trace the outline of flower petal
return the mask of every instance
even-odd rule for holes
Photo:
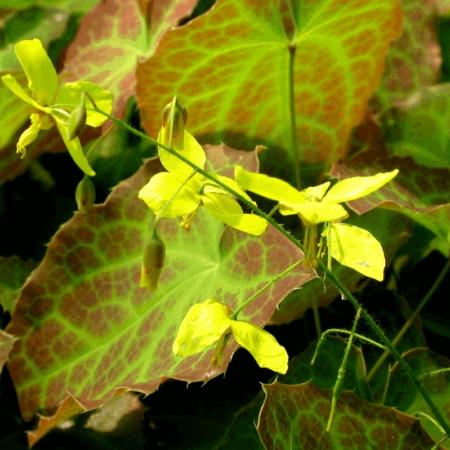
[[[31,40],[22,40],[15,45],[15,52],[20,63],[28,79],[28,86],[35,95],[37,102],[44,106],[52,104],[56,94],[58,86],[58,77],[56,71],[41,42],[39,39],[33,39]]]
[[[288,369],[288,355],[284,347],[278,343],[274,336],[261,328],[249,323],[241,321],[231,321],[231,328],[236,341],[243,347],[250,352],[255,359],[258,365],[263,368],[268,368],[278,373],[285,374]]]
[[[93,176],[96,174],[90,165],[84,153],[83,149],[79,140],[77,137],[71,140],[69,138],[68,128],[66,123],[56,116],[57,115],[52,114],[56,124],[59,132],[63,140],[66,147],[75,163],[86,175]]]
[[[278,201],[282,203],[288,201],[297,203],[306,200],[304,194],[296,189],[288,183],[280,179],[263,174],[256,173],[248,171],[238,165],[235,168],[235,176],[236,182],[240,185],[242,189],[246,190],[270,199]]]
[[[331,225],[329,232],[328,247],[331,256],[342,264],[351,268],[371,278],[382,281],[385,264],[384,252],[380,243],[371,233],[364,229],[348,224],[337,223]]]
[[[17,143],[17,152],[24,158],[26,151],[26,147],[33,143],[37,139],[40,129],[48,129],[48,124],[46,120],[44,120],[49,118],[40,114],[32,113],[30,116],[31,121],[31,125],[26,129],[23,132],[20,136]]]
[[[175,217],[186,216],[196,210],[200,204],[201,198],[199,193],[202,177],[197,174],[188,179],[181,176],[177,173],[162,172],[153,176],[150,180],[140,191],[138,197],[142,200],[153,210],[155,214],[161,217]]]
[[[194,305],[189,309],[180,326],[175,340],[172,349],[176,355],[186,357],[201,352],[214,343],[229,329],[231,323],[229,307],[209,298],[208,300]]]
[[[206,158],[205,152],[197,141],[188,131],[184,130],[183,148],[176,146],[173,148],[197,166],[203,169],[205,164]],[[190,174],[193,169],[178,158],[162,148],[158,147],[158,152],[161,162],[165,169],[171,172],[177,172],[186,174]],[[167,135],[168,133],[166,128],[162,127],[158,136],[158,142],[170,147],[171,146]]]
[[[332,222],[341,220],[347,218],[348,214],[344,207],[338,204],[312,201],[305,201],[297,204],[293,203],[289,203],[280,208],[280,213],[284,215],[288,215],[295,211],[301,218],[304,222],[311,224],[316,224],[326,222]]]
[[[18,97],[35,108],[44,112],[50,113],[50,108],[43,107],[32,98],[27,93],[12,75],[7,74],[7,75],[2,76],[2,80],[6,87],[9,89]]]
[[[77,81],[75,82],[65,83],[61,88],[57,94],[54,107],[56,106],[66,110],[71,111],[79,105],[81,96],[83,92],[87,93],[86,100],[87,113],[86,116],[86,124],[93,127],[99,127],[108,119],[104,115],[92,110],[93,106],[90,98],[92,98],[99,109],[111,115],[112,107],[112,93],[102,88],[94,83],[87,81]]]
[[[218,218],[222,222],[234,228],[252,235],[260,236],[266,229],[268,224],[265,219],[253,214],[244,214],[241,207],[237,201],[227,194],[213,193],[205,193],[202,197],[202,202],[211,214]]]
[[[329,190],[323,200],[329,202],[339,203],[351,201],[365,196],[377,190],[390,181],[399,173],[398,168],[390,172],[377,173],[376,175],[363,177],[351,177],[338,182]]]

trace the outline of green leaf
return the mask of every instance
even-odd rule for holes
[[[339,203],[348,202],[368,195],[379,189],[394,178],[398,174],[398,170],[385,173],[380,173],[367,177],[353,177],[337,182],[327,193],[323,199],[324,202],[330,202]]]
[[[19,293],[21,287],[25,280],[34,268],[36,264],[32,261],[25,261],[16,256],[6,257],[0,255],[0,304],[5,311],[12,312],[15,300]]]
[[[240,321],[232,321],[231,324],[233,335],[238,343],[252,354],[259,366],[263,368],[268,368],[279,373],[286,374],[288,367],[288,355],[284,347],[279,344],[273,335],[259,327],[252,324]]]
[[[393,155],[405,157],[410,156],[418,164],[433,168],[450,168],[450,83],[446,83],[420,90],[405,100],[403,104],[393,111],[391,116],[387,115],[383,128],[389,149]]]
[[[327,243],[331,257],[335,259],[342,264],[379,281],[383,281],[384,275],[385,259],[383,249],[379,241],[368,231],[362,228],[347,224],[340,223],[330,224],[329,236]]]
[[[450,361],[447,357],[440,355],[422,347],[414,349],[404,353],[403,357],[410,366],[416,376],[420,378],[424,387],[430,395],[432,399],[448,421],[450,420],[450,372],[441,370],[450,368]],[[386,404],[394,406],[409,414],[415,414],[420,411],[430,414],[432,414],[427,405],[416,388],[396,363],[391,369],[389,380],[390,380],[386,395]],[[421,424],[426,431],[436,440],[442,437],[442,433],[431,423],[423,417],[420,417]],[[446,441],[442,448],[450,448]]]
[[[394,41],[388,52],[386,59],[386,65],[380,85],[376,93],[377,107],[383,111],[404,100],[407,96],[424,87],[432,85],[439,82],[441,62],[441,53],[437,33],[436,7],[438,2],[431,0],[402,0],[403,16],[403,33],[400,38]]]
[[[193,355],[203,351],[208,347],[217,342],[224,333],[229,329],[231,324],[230,313],[230,309],[226,306],[212,299],[209,299],[203,302],[195,304],[189,309],[180,325],[177,335],[173,344],[173,351],[176,355],[184,357]]]
[[[327,415],[331,401],[331,391],[317,388],[312,384],[284,385],[280,383],[262,385],[266,393],[266,399],[260,413],[258,424],[258,433],[266,448],[275,449],[342,449],[353,448],[403,450],[409,448],[427,449],[433,447],[433,442],[419,424],[416,418],[386,407],[364,401],[351,392],[343,391],[338,400],[333,424],[331,432],[326,432]]]
[[[52,104],[56,94],[58,86],[58,76],[54,67],[39,39],[33,39],[31,40],[22,40],[15,45],[15,51],[18,59],[28,79],[28,86],[35,96],[38,103],[43,106],[47,106]]]
[[[65,145],[71,156],[73,160],[76,164],[86,175],[93,176],[96,174],[91,167],[84,153],[83,149],[79,140],[79,138],[69,139],[68,130],[67,125],[56,116],[52,114],[52,116],[55,120],[56,125]]]
[[[225,193],[205,193],[202,197],[202,202],[210,213],[226,224],[236,229],[252,235],[259,236],[263,234],[266,229],[268,224],[265,219],[253,214],[244,214],[241,207],[238,202]]]
[[[350,131],[363,118],[367,104],[380,79],[388,46],[401,30],[401,1],[391,0],[338,1],[268,0],[262,13],[260,3],[251,0],[218,0],[208,12],[184,26],[166,33],[153,56],[137,66],[137,98],[142,114],[144,127],[149,135],[155,135],[160,128],[159,113],[176,92],[189,112],[189,126],[192,133],[207,141],[226,142],[240,148],[248,148],[261,143],[280,149],[288,156],[289,162],[334,160],[345,154]],[[297,129],[300,151],[298,159],[293,153],[290,125],[290,61],[293,57],[293,78]]]
[[[80,79],[85,79],[95,83],[112,92],[114,101],[113,111],[116,116],[124,116],[127,99],[135,94],[135,71],[138,58],[153,52],[157,42],[167,29],[176,25],[182,17],[189,15],[198,0],[156,0],[149,3],[149,11],[144,15],[150,19],[150,29],[148,30],[143,16],[139,8],[139,2],[134,0],[106,0],[101,2],[91,11],[83,17],[77,35],[68,48],[64,62],[64,68],[63,72],[65,79],[72,81]],[[161,108],[157,114],[159,122]],[[99,30],[94,34],[92,30]]]
[[[55,107],[60,107],[65,110],[71,111],[75,109],[80,103],[81,96],[83,92],[87,94],[86,99],[87,117],[86,124],[93,127],[100,127],[107,119],[105,116],[92,110],[93,106],[90,98],[92,98],[96,104],[97,107],[108,114],[111,114],[112,108],[112,94],[108,91],[93,83],[88,81],[75,81],[77,82],[65,83],[58,92],[55,101]]]
[[[254,294],[254,301],[241,312],[240,318],[261,327],[266,324],[276,307],[291,290],[302,285],[316,275],[297,262],[304,257],[301,252],[271,227],[259,238],[224,227],[222,223],[201,209],[195,217],[189,230],[180,227],[178,221],[164,220],[158,224],[158,234],[165,246],[165,261],[157,289],[152,294],[148,289],[139,287],[141,265],[144,249],[153,225],[153,213],[136,195],[150,177],[161,170],[161,165],[153,159],[133,176],[116,187],[105,203],[92,207],[86,215],[78,213],[57,232],[49,244],[45,257],[23,288],[7,331],[20,338],[11,356],[9,367],[17,391],[23,417],[30,418],[35,411],[51,412],[70,392],[84,407],[92,408],[101,404],[118,388],[132,389],[151,394],[167,377],[188,381],[209,380],[225,370],[237,345],[231,340],[225,349],[221,364],[217,367],[212,366],[210,350],[181,361],[171,351],[179,325],[190,307],[209,298],[218,299],[235,311]],[[210,147],[211,155],[222,150]],[[235,163],[243,153],[236,152]]]

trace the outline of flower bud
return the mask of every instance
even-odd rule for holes
[[[145,246],[141,269],[140,287],[144,287],[149,288],[152,292],[157,289],[160,275],[163,267],[165,256],[165,248],[164,244],[157,235],[156,232]]]
[[[76,188],[75,196],[78,208],[78,209],[82,214],[86,214],[93,205],[94,205],[96,196],[95,187],[89,176],[84,176],[82,180],[78,184]]]
[[[79,135],[86,122],[87,115],[86,111],[85,98],[85,94],[84,91],[81,95],[79,104],[70,114],[67,124],[68,130],[68,137],[70,141]]]
[[[173,99],[163,110],[162,115],[162,125],[167,131],[167,141],[163,143],[167,146],[182,150],[184,142],[184,128],[187,121],[187,111],[179,102],[176,95]]]

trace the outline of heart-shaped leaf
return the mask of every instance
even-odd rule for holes
[[[155,136],[160,126],[159,113],[176,92],[189,112],[189,125],[192,132],[208,141],[225,141],[239,147],[267,143],[286,152],[291,163],[300,160],[316,161],[333,160],[345,152],[350,131],[362,119],[368,100],[380,79],[388,46],[400,31],[401,19],[400,1],[394,0],[337,1],[271,0],[264,2],[253,0],[219,0],[208,12],[184,26],[166,33],[153,56],[137,67],[137,95],[145,128],[149,134]],[[300,145],[300,155],[295,155],[292,146],[290,88],[295,99],[296,131]]]
[[[149,393],[155,390],[163,380],[169,377],[190,381],[210,379],[225,369],[237,344],[227,346],[220,368],[212,366],[208,352],[185,359],[174,357],[172,346],[179,325],[191,306],[208,298],[214,298],[228,305],[232,310],[254,296],[255,300],[241,312],[240,317],[262,327],[268,321],[275,308],[290,291],[314,277],[312,271],[301,266],[302,253],[273,228],[269,228],[262,237],[253,237],[227,228],[200,209],[189,230],[180,227],[177,220],[163,220],[158,227],[158,233],[165,246],[166,254],[158,288],[153,294],[148,289],[139,287],[140,272],[145,243],[150,239],[153,216],[149,209],[137,197],[138,190],[162,167],[154,160],[148,163],[134,176],[117,186],[105,203],[94,207],[85,215],[78,213],[60,229],[49,244],[46,256],[22,289],[8,331],[21,338],[13,351],[9,368],[15,383],[23,416],[28,418],[38,410],[51,411],[70,394],[87,408],[95,407],[111,396],[114,390],[123,387]],[[244,152],[236,152],[235,161],[243,162]],[[210,148],[209,153],[222,150]]]

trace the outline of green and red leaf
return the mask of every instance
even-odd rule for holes
[[[214,297],[234,309],[255,294],[255,300],[239,316],[260,326],[266,324],[275,308],[289,292],[315,276],[299,264],[302,253],[271,227],[260,239],[225,228],[220,223],[200,209],[189,230],[180,227],[178,221],[163,220],[158,227],[158,233],[166,248],[166,257],[158,288],[153,294],[147,289],[139,287],[140,270],[145,243],[149,237],[154,215],[137,197],[138,190],[162,167],[153,159],[131,178],[118,185],[104,204],[95,206],[85,215],[78,213],[58,231],[49,244],[46,256],[22,289],[8,331],[21,337],[13,351],[9,368],[17,390],[22,413],[26,419],[39,410],[50,412],[70,394],[86,408],[96,407],[109,398],[114,390],[123,387],[147,393],[153,392],[166,377],[190,381],[210,379],[225,370],[237,344],[227,346],[222,365],[216,368],[210,364],[211,351],[185,359],[175,358],[171,349],[179,324],[191,305]],[[245,154],[237,152],[234,160],[242,162]],[[222,150],[209,148],[209,152]]]
[[[166,33],[153,56],[137,67],[137,95],[145,129],[152,136],[156,136],[160,126],[159,115],[165,104],[177,93],[189,112],[189,126],[191,131],[205,141],[224,142],[248,148],[260,143],[268,144],[285,152],[291,163],[298,160],[316,161],[333,160],[346,152],[347,142],[351,129],[360,122],[365,112],[368,100],[379,82],[383,69],[383,61],[390,43],[401,32],[401,4],[398,0],[330,1],[295,1],[293,7],[289,1],[219,0],[208,12],[184,26]],[[300,151],[298,159],[293,153],[290,128],[290,59],[291,55],[297,129]]]
[[[258,432],[266,448],[277,449],[333,449],[366,448],[398,450],[408,449],[419,450],[432,447],[434,443],[420,425],[418,419],[390,408],[374,404],[361,399],[351,392],[347,391],[342,392],[338,400],[331,432],[326,432],[326,424],[331,402],[331,390],[320,389],[309,383],[294,385],[284,385],[279,382],[264,386],[266,398],[259,417]]]

